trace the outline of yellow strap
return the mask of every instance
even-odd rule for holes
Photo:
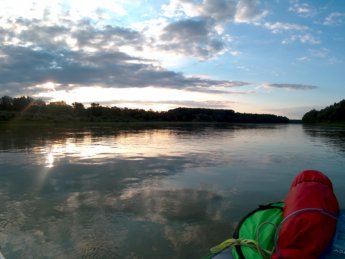
[[[265,249],[262,249],[257,241],[248,239],[236,239],[232,238],[224,241],[220,244],[216,246],[211,248],[210,251],[213,254],[217,254],[229,247],[236,246],[245,246],[255,250],[258,252],[265,258],[266,256],[271,254],[271,252]]]

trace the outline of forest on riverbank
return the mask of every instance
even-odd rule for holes
[[[302,121],[305,123],[345,123],[345,99],[343,100],[318,111],[314,109],[308,112],[303,116]]]
[[[13,98],[8,96],[3,96],[0,100],[0,121],[8,121],[12,120],[27,121],[44,121],[53,122],[70,121],[93,122],[138,122],[143,121],[148,122],[152,121],[173,122],[215,122],[238,123],[289,123],[289,118],[270,114],[261,114],[239,113],[232,110],[218,109],[194,108],[178,108],[165,111],[156,111],[140,109],[134,109],[103,106],[97,103],[91,103],[90,107],[85,107],[83,103],[75,102],[71,105],[63,101],[51,102],[47,103],[42,100],[36,100],[28,96],[17,97]]]

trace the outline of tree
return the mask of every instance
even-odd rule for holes
[[[318,111],[314,109],[308,112],[303,116],[302,121],[305,123],[329,122],[345,122],[345,100],[343,100],[338,103],[334,103],[334,104]]]
[[[34,99],[28,96],[21,96],[23,97],[15,98],[13,100],[13,110],[17,112],[21,112],[28,108],[28,107],[32,102],[33,104]]]
[[[78,102],[74,102],[73,104],[72,102],[72,105],[74,112],[77,116],[84,116],[85,114],[85,108],[83,104]]]
[[[13,98],[8,96],[3,96],[0,100],[0,109],[2,110],[11,111],[13,108]]]

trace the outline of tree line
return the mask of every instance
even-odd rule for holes
[[[305,123],[332,123],[345,122],[345,99],[338,103],[334,103],[334,104],[318,111],[314,109],[308,112],[303,116],[302,121]]]
[[[288,123],[289,119],[285,117],[268,114],[259,114],[239,113],[232,110],[218,109],[194,108],[178,108],[160,112],[156,111],[140,109],[134,109],[103,106],[97,103],[91,103],[90,107],[85,107],[83,103],[75,102],[70,105],[63,101],[51,102],[47,103],[42,100],[36,100],[32,97],[26,96],[12,98],[8,96],[3,96],[0,100],[0,121],[7,121],[15,118],[19,120],[30,121],[74,121],[97,122],[123,122],[158,121],[181,122],[223,122],[227,123],[232,122],[269,123]]]

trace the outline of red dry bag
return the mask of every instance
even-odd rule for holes
[[[306,259],[319,258],[330,243],[335,232],[337,222],[336,217],[339,212],[339,206],[336,197],[333,192],[332,184],[328,177],[318,171],[312,170],[308,170],[302,172],[296,176],[292,184],[289,192],[285,200],[285,205],[283,213],[283,221],[279,233],[275,251],[272,257],[273,259],[282,258],[301,258]]]

